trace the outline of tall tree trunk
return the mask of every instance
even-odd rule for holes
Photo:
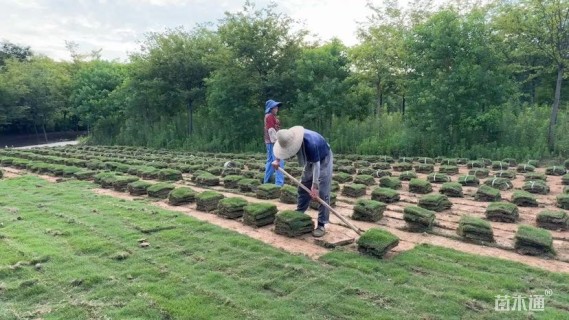
[[[45,127],[45,123],[46,122],[42,123],[42,128],[46,144],[47,142],[48,144],[48,139]]]
[[[560,64],[558,66],[557,79],[556,84],[554,101],[552,107],[549,126],[548,133],[548,146],[550,151],[554,151],[555,143],[555,126],[557,121],[557,117],[559,109],[561,90],[562,81],[563,79],[564,65]]]
[[[188,135],[192,135],[193,131],[193,106],[191,101],[188,101]]]
[[[38,131],[36,122],[34,120],[34,128],[36,136],[36,140],[37,144],[40,144],[39,132]]]
[[[404,95],[402,98],[401,112],[404,117],[405,114],[406,100]]]

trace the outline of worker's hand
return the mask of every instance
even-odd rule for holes
[[[310,195],[312,199],[314,199],[318,198],[319,194],[319,192],[318,185],[314,184],[313,184],[311,189],[310,191]]]
[[[281,160],[277,159],[271,163],[272,167],[276,170],[278,170],[278,169],[280,166],[280,161]]]

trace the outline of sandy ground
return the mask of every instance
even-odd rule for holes
[[[487,203],[474,201],[472,196],[477,188],[469,187],[464,188],[465,198],[451,198],[453,205],[451,209],[437,214],[437,225],[432,234],[406,232],[403,217],[403,208],[407,205],[416,204],[420,195],[408,193],[408,182],[404,182],[401,192],[401,202],[388,205],[383,218],[377,223],[373,223],[350,220],[352,224],[364,230],[380,226],[401,238],[399,245],[388,254],[387,259],[418,244],[427,243],[483,256],[496,257],[517,262],[551,271],[569,273],[569,231],[551,231],[558,256],[553,259],[520,255],[513,251],[513,243],[518,224],[509,223],[491,222],[496,240],[496,247],[486,246],[460,241],[455,233],[460,217],[466,214],[483,218]],[[194,204],[179,206],[170,206],[165,199],[152,203],[158,207],[183,213],[196,218],[248,236],[289,252],[306,255],[315,259],[330,250],[316,243],[311,234],[296,238],[289,238],[275,234],[272,225],[260,228],[255,228],[245,225],[239,220],[231,220],[220,217],[214,214],[197,211]],[[561,178],[548,176],[548,184],[552,190],[548,196],[538,196],[539,208],[520,208],[520,223],[535,225],[535,215],[544,208],[555,209],[555,197],[562,189]],[[340,219],[331,214],[325,241],[331,243],[357,238],[357,234],[343,225]],[[270,201],[276,204],[279,210],[294,209],[295,205],[284,204],[276,200],[263,200],[241,194],[235,190],[229,190],[222,187],[205,188],[197,186],[187,179],[175,185],[182,186],[189,186],[198,191],[213,189],[223,193],[226,197],[237,196],[245,198],[248,202],[265,202]],[[351,217],[353,199],[338,195],[338,205],[334,208],[338,213],[347,218]],[[137,198],[128,194],[107,189],[92,189],[98,194],[130,200]],[[24,173],[20,169],[4,168],[8,178]],[[523,186],[523,177],[520,173],[514,180],[514,188]],[[503,200],[511,199],[512,190],[501,192]],[[310,209],[306,212],[315,220],[317,216],[317,211]],[[40,176],[54,183],[56,178],[48,176]],[[433,192],[437,192],[440,185],[433,184]],[[461,174],[465,174],[467,169],[461,167]],[[370,198],[370,188],[365,198]],[[419,174],[420,179],[427,175]]]

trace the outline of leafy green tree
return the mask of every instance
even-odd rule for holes
[[[29,46],[22,46],[12,43],[8,41],[2,41],[0,44],[0,67],[4,66],[7,60],[12,58],[20,61],[24,61],[30,59],[33,54]]]
[[[550,152],[555,149],[555,131],[560,105],[563,80],[566,75],[569,64],[569,1],[565,0],[521,0],[517,1],[502,1],[501,14],[498,19],[500,28],[504,32],[507,39],[523,43],[523,48],[530,48],[530,53],[539,53],[546,58],[546,67],[551,66],[556,72],[555,88],[554,92],[547,137]]]
[[[295,62],[300,53],[300,47],[305,31],[293,31],[294,21],[286,15],[275,12],[274,5],[258,10],[248,1],[240,13],[227,13],[217,30],[224,47],[217,52],[215,69],[207,82],[207,100],[209,116],[216,118],[216,128],[210,133],[213,140],[221,148],[234,150],[247,144],[254,148],[262,143],[262,124],[264,104],[267,99],[272,98],[288,103],[295,98],[294,79]]]
[[[485,12],[481,10],[476,10],[462,16],[452,9],[446,9],[435,14],[425,22],[415,27],[409,41],[411,77],[409,85],[409,125],[417,132],[418,145],[429,146],[436,145],[438,150],[419,150],[423,153],[434,153],[447,154],[453,146],[461,144],[466,146],[495,140],[499,132],[497,125],[501,105],[516,95],[516,90],[505,67],[498,40],[494,36],[488,24]]]

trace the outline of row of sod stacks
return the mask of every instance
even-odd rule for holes
[[[442,194],[432,194],[430,195],[426,195],[422,196],[419,200],[418,206],[432,211],[439,212],[452,208],[452,202],[449,201],[447,196]]]
[[[505,178],[493,177],[495,178],[487,179],[484,183],[484,184],[493,188],[501,190],[508,190],[514,187],[512,183],[509,179]]]
[[[494,242],[493,231],[491,226],[489,222],[479,218],[468,216],[462,216],[459,222],[459,225],[457,229],[457,234],[467,240],[481,241],[490,242]]]
[[[475,200],[480,201],[491,202],[500,201],[501,199],[501,195],[499,190],[486,185],[481,185],[483,186],[480,186],[475,194]]]
[[[441,188],[439,190],[440,193],[445,195],[449,197],[464,197],[463,193],[462,186],[460,183],[454,182],[447,182],[442,184]]]
[[[213,191],[209,190],[201,193],[196,197],[196,205],[197,203],[196,209],[200,211],[210,212],[215,210],[218,206],[219,201],[225,198],[223,194]]]
[[[408,206],[404,208],[404,214],[403,216],[404,220],[407,224],[408,230],[414,232],[424,232],[432,229],[433,224],[435,219],[435,212],[420,207],[414,206]]]
[[[138,181],[130,183],[127,185],[127,189],[130,195],[135,196],[147,195],[147,190],[151,185],[152,187],[152,183],[145,181]]]
[[[458,179],[458,183],[463,186],[479,186],[480,180],[474,175],[468,175],[464,176],[460,176]]]
[[[557,201],[557,206],[563,209],[569,210],[569,193],[565,193],[560,195],[559,195],[556,197]]]
[[[280,195],[280,187],[274,184],[263,184],[259,186],[258,185],[256,192],[256,197],[260,199],[278,199]]]
[[[392,189],[386,188],[376,188],[372,191],[371,195],[371,199],[374,200],[385,203],[392,203],[396,202],[400,200],[400,196],[398,192]]]
[[[248,203],[245,199],[238,197],[230,197],[219,200],[217,214],[222,217],[230,219],[236,219],[242,217],[244,214],[244,207],[248,205]]]
[[[364,221],[375,222],[379,221],[383,216],[383,214],[386,208],[386,204],[375,200],[360,199],[354,204],[353,210],[352,219],[360,221]]]
[[[173,190],[169,193],[168,198],[169,204],[174,206],[178,206],[195,202],[196,197],[198,193],[192,189],[188,187],[180,187]]]
[[[512,202],[516,205],[522,207],[537,207],[538,205],[536,197],[532,194],[528,192],[524,191],[514,191],[513,195],[512,196]]]
[[[506,202],[493,202],[487,207],[485,215],[488,220],[495,221],[512,223],[518,220],[519,212],[518,208],[515,204]]]
[[[544,182],[541,180],[535,180],[533,181],[529,181],[525,182],[522,188],[525,191],[536,194],[542,194],[544,195],[549,193],[550,189],[548,185]]]
[[[309,233],[313,230],[314,226],[311,217],[303,213],[297,211],[287,210],[281,212],[277,214],[274,220],[275,226],[275,233],[282,235],[285,235],[289,237],[296,237],[304,234]]]
[[[569,230],[569,215],[565,211],[557,210],[544,210],[538,214],[536,221],[537,225],[542,228],[553,230]]]
[[[380,178],[379,182],[379,186],[382,187],[393,189],[400,189],[402,186],[401,180],[397,177],[386,177],[388,176]]]
[[[342,195],[349,197],[357,198],[360,197],[364,196],[366,193],[366,186],[361,184],[345,184],[342,190]]]
[[[360,237],[357,241],[358,251],[364,254],[370,255],[376,257],[381,258],[390,250],[395,247],[399,244],[399,238],[387,231],[381,229],[373,228],[368,230],[363,234]]]
[[[552,237],[549,231],[527,225],[520,225],[515,235],[515,242],[514,247],[518,253],[526,255],[546,255],[550,256],[555,254]]]
[[[428,181],[420,179],[411,179],[409,183],[409,191],[415,193],[422,194],[426,194],[432,192],[432,185]]]
[[[254,204],[250,204],[244,207],[244,212],[243,219],[244,223],[251,226],[260,227],[273,223],[277,209],[276,205],[269,203],[258,203]]]
[[[284,203],[291,204],[297,204],[298,192],[297,188],[290,185],[284,185],[280,190],[280,201]]]

